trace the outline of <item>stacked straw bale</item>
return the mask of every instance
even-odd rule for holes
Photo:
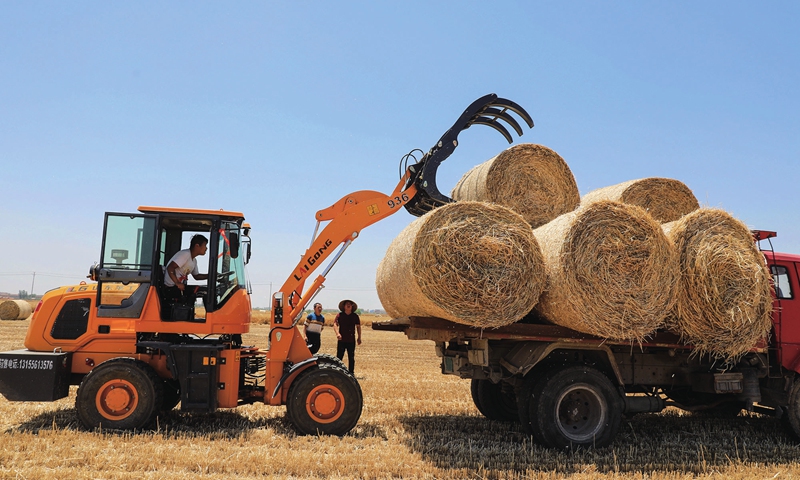
[[[629,181],[595,190],[581,197],[581,206],[602,200],[613,200],[642,207],[656,220],[662,223],[671,222],[699,208],[699,203],[693,193],[684,183],[674,179],[652,177]]]
[[[547,276],[546,290],[535,309],[551,322],[577,331],[611,339],[640,342],[664,324],[666,315],[676,302],[676,286],[679,274],[676,252],[657,222],[643,209],[637,206],[607,200],[595,202],[563,215],[533,231],[543,251]]]
[[[520,215],[503,206],[480,202],[457,202],[440,207],[415,220],[393,240],[377,270],[376,286],[380,300],[389,315],[395,318],[410,316],[433,316],[476,327],[497,327],[513,323],[531,311],[544,288],[545,278],[541,251],[530,227]]]
[[[21,300],[7,300],[0,303],[0,319],[5,320],[22,320],[26,319],[31,315],[32,311],[31,305],[27,301]]]
[[[741,222],[723,210],[710,208],[702,208],[662,227],[675,245],[679,256],[681,274],[676,307],[667,320],[668,328],[680,334],[683,340],[695,346],[698,351],[726,360],[734,360],[756,345],[758,341],[769,334],[772,324],[771,319],[772,301],[770,277],[764,257],[755,244],[749,229]]]
[[[509,148],[493,158],[474,167],[465,174],[453,189],[451,197],[458,201],[465,200],[491,202],[509,207],[524,217],[533,228],[543,225],[561,214],[574,210],[580,204],[580,196],[573,174],[564,160],[554,151],[544,146],[532,144],[520,144]]]

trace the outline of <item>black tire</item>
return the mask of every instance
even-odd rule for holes
[[[317,359],[318,364],[325,363],[331,365],[337,366],[344,369],[347,369],[347,367],[342,360],[335,356],[330,354],[318,353],[314,355]]]
[[[782,417],[784,425],[789,433],[793,435],[796,439],[800,439],[800,382],[796,377],[790,390],[788,402],[785,413]]]
[[[173,410],[181,400],[181,395],[180,384],[177,380],[171,379],[164,379],[162,384],[163,396],[161,411],[166,412]]]
[[[117,358],[101,363],[85,376],[77,392],[76,409],[79,420],[86,428],[134,429],[145,427],[153,421],[163,403],[163,382],[149,365],[131,358]]]
[[[624,401],[611,382],[603,373],[591,367],[585,366],[573,366],[551,371],[535,383],[528,396],[521,398],[528,406],[525,430],[530,432],[536,441],[544,446],[562,449],[582,447],[606,447],[613,441],[619,429],[624,405]]]
[[[488,418],[489,417],[482,403],[481,398],[479,394],[479,385],[480,380],[472,379],[470,387],[470,391],[473,402],[476,407],[482,415]]]
[[[286,404],[288,418],[300,434],[320,434],[343,435],[349,432],[357,423],[361,414],[363,403],[362,391],[354,376],[345,369],[328,363],[321,363],[304,371],[293,381],[290,387]]]
[[[502,383],[493,384],[490,380],[484,379],[472,379],[471,384],[471,393],[473,401],[480,412],[487,418],[491,420],[510,422],[515,422],[519,420],[517,409],[517,399],[512,386]]]
[[[516,388],[516,397],[518,420],[521,426],[522,431],[529,435],[533,435],[533,431],[530,422],[530,404],[536,401],[532,397],[533,388],[540,378],[531,373],[523,379],[523,383]],[[537,438],[535,441],[540,442]]]

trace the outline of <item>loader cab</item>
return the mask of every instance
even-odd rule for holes
[[[101,262],[94,270],[97,282],[97,317],[103,317],[136,319],[136,331],[191,333],[244,333],[249,327],[250,303],[244,264],[250,250],[248,242],[242,249],[244,235],[243,226],[244,216],[239,212],[152,207],[139,207],[139,213],[106,213],[102,249]],[[164,277],[167,264],[178,251],[189,248],[190,237],[200,234],[209,240],[206,255],[194,257],[200,274],[208,274],[208,280],[196,281],[190,276],[186,291],[192,292],[192,298],[178,306],[167,302],[164,295]],[[187,329],[186,322],[196,325]]]

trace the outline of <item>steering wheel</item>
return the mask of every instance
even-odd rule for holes
[[[217,290],[219,294],[228,290],[232,285],[231,278],[235,275],[235,271],[229,271],[225,272],[221,272],[217,274]]]

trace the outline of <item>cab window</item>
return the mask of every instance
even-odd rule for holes
[[[155,218],[133,215],[109,215],[107,221],[103,254],[102,267],[127,270],[149,270],[152,264],[153,254],[153,242],[155,235]]]
[[[156,219],[153,215],[107,213],[106,218],[101,261],[99,267],[98,290],[98,317],[138,318],[142,310],[151,279],[156,229]]]
[[[220,226],[217,253],[215,298],[217,306],[223,305],[234,292],[246,285],[243,257],[241,253],[240,236],[240,228],[238,224],[230,222],[222,222]]]
[[[776,298],[781,299],[789,299],[794,297],[789,279],[788,269],[784,266],[776,265],[771,265],[771,269],[774,285]]]

